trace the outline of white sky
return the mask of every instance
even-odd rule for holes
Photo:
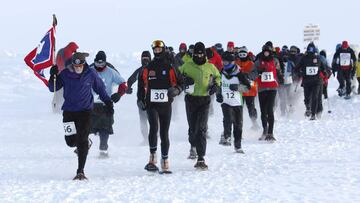
[[[180,42],[193,43],[197,41],[203,41],[208,47],[220,41],[224,45],[230,40],[234,41],[236,46],[245,45],[256,52],[261,49],[262,44],[269,40],[273,41],[275,46],[290,45],[294,44],[302,47],[303,27],[309,23],[318,24],[321,29],[319,48],[332,51],[337,43],[345,39],[352,43],[359,44],[360,29],[357,24],[360,8],[360,1],[356,0],[327,1],[313,0],[294,1],[290,0],[198,0],[181,0],[177,1],[165,0],[133,0],[129,1],[119,0],[61,0],[56,1],[46,0],[13,0],[2,2],[0,15],[1,37],[0,50],[23,53],[28,52],[36,46],[43,35],[51,25],[52,14],[56,13],[59,23],[57,29],[57,48],[63,47],[70,41],[76,41],[82,50],[103,50],[111,52],[128,53],[145,49],[150,49],[151,42],[155,39],[162,39],[177,50]]]

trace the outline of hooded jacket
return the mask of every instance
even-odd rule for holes
[[[87,64],[85,64],[83,72],[79,75],[70,68],[65,68],[56,78],[56,91],[63,87],[64,89],[64,103],[62,107],[62,111],[68,111],[73,112],[84,111],[93,109],[93,104],[94,100],[92,90],[99,95],[100,99],[105,103],[111,100],[106,91],[105,86],[103,82],[94,69],[90,69]],[[51,77],[49,83],[48,89],[53,93],[55,88],[54,86],[53,77]]]

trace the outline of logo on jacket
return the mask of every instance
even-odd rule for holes
[[[156,72],[152,70],[151,71],[150,70],[148,74],[151,78],[151,76],[156,76]]]
[[[162,73],[162,75],[166,75],[166,70],[163,70]]]

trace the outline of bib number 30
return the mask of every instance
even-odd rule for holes
[[[72,120],[72,122],[65,122],[63,123],[65,135],[68,136],[73,135],[77,133],[75,124]]]
[[[154,102],[168,102],[167,90],[165,89],[152,89],[151,92],[151,100],[149,101]]]

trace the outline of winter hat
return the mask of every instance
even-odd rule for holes
[[[94,61],[99,63],[106,62],[106,55],[104,51],[99,51],[96,55],[95,60]]]
[[[197,54],[206,54],[205,45],[201,42],[197,42],[194,46],[194,52],[192,53]]]
[[[281,50],[282,52],[287,51],[289,51],[288,46],[284,45]]]
[[[72,64],[77,65],[84,64],[86,63],[86,59],[84,59],[90,55],[88,53],[76,52],[72,55]]]
[[[183,49],[186,50],[187,50],[187,45],[185,43],[181,43],[179,46],[179,50]]]
[[[297,53],[298,51],[297,47],[295,46],[291,46],[290,48],[290,52],[293,53]]]
[[[209,59],[213,58],[214,54],[211,48],[206,48],[206,55],[208,59]]]
[[[307,52],[310,53],[315,53],[316,51],[316,50],[315,46],[313,42],[309,43],[309,45],[307,47]]]
[[[278,54],[280,54],[280,47],[275,47],[275,52]]]
[[[341,44],[337,44],[336,47],[336,51],[341,48],[342,45]]]
[[[262,50],[263,52],[268,51],[269,51],[271,54],[273,50],[272,47],[265,44],[262,48]]]
[[[325,50],[321,50],[320,53],[320,55],[326,58],[327,56],[326,55],[326,51]]]
[[[235,61],[235,55],[233,53],[226,51],[222,54],[222,60],[225,61],[231,62]]]
[[[270,50],[273,50],[273,43],[270,41],[269,41],[264,44],[272,49]]]
[[[143,51],[141,55],[141,58],[146,57],[150,58],[151,61],[151,55],[149,51]]]
[[[234,48],[235,44],[234,46],[234,42],[230,41],[229,41],[227,45],[227,47],[232,48]]]
[[[220,43],[216,43],[215,46],[216,49],[222,49],[222,44]]]
[[[75,51],[79,48],[78,45],[74,42],[70,42],[66,47],[66,49],[69,49],[69,51],[73,52],[77,52]]]
[[[349,47],[349,45],[347,41],[343,41],[342,44],[341,48],[342,47],[344,49],[350,48]]]
[[[247,53],[248,51],[247,47],[245,46],[243,46],[239,48],[239,51],[240,53],[243,52]]]

